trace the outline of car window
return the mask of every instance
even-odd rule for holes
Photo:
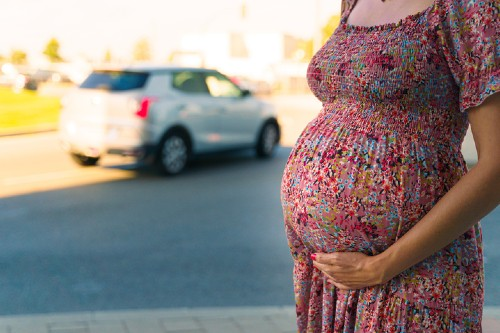
[[[239,97],[243,94],[240,88],[239,88],[231,81],[226,77],[221,74],[217,73],[211,73],[206,75],[206,83],[208,87],[210,94],[215,97]]]
[[[203,75],[200,73],[189,71],[182,71],[180,72],[175,72],[173,75],[172,86],[176,89],[186,93],[201,93],[208,94],[208,88],[204,79]]]
[[[114,71],[94,71],[89,76],[80,86],[80,88],[93,89],[104,89],[112,91],[125,91],[143,88],[148,77],[148,73],[140,72]]]

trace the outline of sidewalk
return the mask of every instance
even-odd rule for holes
[[[289,333],[296,332],[294,307],[239,307],[237,308],[168,309],[159,310],[114,311],[104,312],[92,312],[60,314],[8,316],[0,317],[0,333]],[[483,323],[483,333],[500,333],[500,307],[486,307]]]

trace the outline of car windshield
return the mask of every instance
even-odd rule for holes
[[[148,77],[148,73],[138,72],[116,71],[94,71],[89,76],[80,86],[80,88],[91,89],[103,89],[113,91],[122,91],[138,89],[143,87]]]

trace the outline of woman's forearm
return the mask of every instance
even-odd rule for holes
[[[477,165],[458,182],[414,227],[389,248],[374,259],[380,263],[381,267],[385,267],[384,278],[388,280],[443,248],[464,233],[497,206],[500,201],[500,164],[496,161],[500,157],[492,156],[479,161]]]

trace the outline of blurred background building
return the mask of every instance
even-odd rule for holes
[[[92,68],[119,66],[140,62],[210,67],[220,70],[247,88],[262,94],[274,92],[292,93],[309,91],[304,78],[309,58],[336,25],[341,0],[332,1],[276,0],[272,2],[261,0],[218,0],[208,3],[192,0],[180,2],[170,0],[159,3],[149,0],[140,1],[94,0],[76,4],[61,0],[49,0],[42,2],[21,0],[4,4],[0,16],[0,29],[5,32],[0,37],[0,85],[11,85],[18,89],[25,88],[37,90],[41,93],[61,93],[56,89],[46,86],[81,82]]]
[[[307,64],[303,47],[304,43],[301,39],[291,36],[279,33],[226,32],[216,33],[211,33],[192,34],[186,35],[182,38],[181,49],[173,54],[171,58],[172,63],[187,66],[198,66],[216,68],[233,77],[238,83],[255,92],[263,94],[274,91],[289,92],[303,92],[308,89],[305,79]]]

